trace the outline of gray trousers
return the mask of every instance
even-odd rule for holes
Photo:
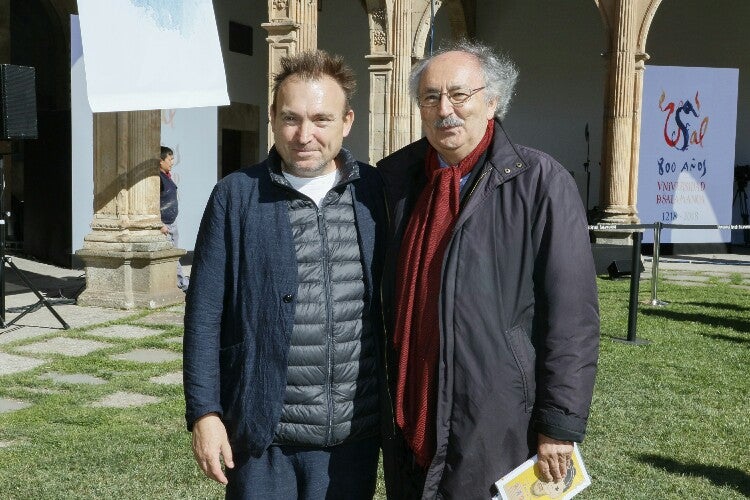
[[[185,276],[180,262],[178,259],[177,264],[177,285],[181,290],[186,291],[189,285],[189,276]],[[179,232],[176,224],[175,223],[171,224],[165,224],[168,230],[167,235],[168,240],[172,243],[174,247],[178,247]]]

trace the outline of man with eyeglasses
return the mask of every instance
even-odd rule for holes
[[[573,179],[559,163],[541,151],[511,143],[502,126],[518,73],[513,64],[482,44],[463,41],[415,64],[410,77],[410,91],[419,106],[425,137],[377,163],[386,186],[390,220],[390,237],[383,280],[383,302],[390,350],[389,371],[395,435],[384,440],[384,468],[389,498],[489,498],[493,493],[493,482],[538,452],[538,471],[546,481],[561,481],[566,475],[574,443],[584,440],[598,357],[599,323],[595,273],[583,206]]]

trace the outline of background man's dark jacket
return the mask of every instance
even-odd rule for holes
[[[178,213],[177,185],[167,174],[160,170],[160,212],[162,223],[169,225],[174,224]]]
[[[491,484],[535,453],[537,431],[561,440],[583,441],[588,416],[598,358],[599,324],[595,272],[583,206],[571,175],[548,155],[526,147],[512,146],[496,121],[493,141],[463,207],[444,256],[439,302],[441,339],[437,402],[437,452],[426,474],[423,498],[489,498]],[[424,169],[427,142],[424,138],[377,163],[385,182],[391,225],[384,278],[384,307],[387,331],[393,320],[393,287],[401,239],[415,202],[426,181]],[[410,455],[398,435],[384,444],[386,482],[391,498],[418,498],[420,482],[410,481]],[[395,379],[396,362],[392,357],[388,366],[391,384]]]
[[[272,149],[270,159],[228,175],[217,184],[207,204],[196,243],[186,307],[183,368],[187,426],[190,431],[196,419],[210,412],[218,412],[226,426],[232,447],[259,456],[271,442],[281,413],[286,385],[287,358],[293,325],[298,285],[298,267],[289,215],[287,190],[272,182],[269,170],[271,161],[279,162],[278,154]],[[366,288],[366,309],[371,310],[373,319],[381,318],[379,296],[384,228],[382,182],[373,167],[360,163],[358,167],[359,178],[346,186],[352,193]],[[379,322],[374,331],[383,332]]]

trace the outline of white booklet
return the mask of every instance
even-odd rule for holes
[[[590,485],[591,481],[583,463],[578,446],[574,442],[574,449],[572,454],[571,465],[568,470],[565,478],[557,482],[547,482],[542,479],[536,467],[537,454],[504,476],[495,483],[498,492],[491,500],[544,500],[553,499],[566,500],[572,498],[585,488]]]

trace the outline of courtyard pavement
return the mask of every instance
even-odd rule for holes
[[[74,301],[85,285],[83,271],[55,267],[19,257],[11,257],[14,264],[51,303],[54,309],[72,329],[84,329],[71,337],[59,321],[46,307],[40,305],[37,298],[26,286],[13,270],[6,266],[5,325],[24,315],[12,325],[0,329],[0,385],[4,376],[41,368],[39,377],[62,387],[70,387],[74,384],[105,384],[106,380],[87,374],[63,374],[44,370],[44,366],[58,356],[82,356],[95,351],[110,348],[120,342],[154,336],[158,340],[152,345],[161,346],[110,355],[112,359],[130,363],[165,364],[180,359],[180,355],[169,346],[182,343],[181,335],[164,338],[165,327],[181,326],[183,321],[184,303],[149,312],[139,311],[77,306]],[[750,255],[734,254],[706,254],[685,256],[663,256],[659,263],[659,281],[667,281],[689,286],[708,283],[725,282],[740,289],[750,290]],[[146,405],[159,401],[152,396],[125,392],[114,392],[92,404],[105,407],[126,407]],[[163,374],[149,379],[154,384],[182,384],[181,371],[169,371],[166,367]],[[0,413],[18,410],[29,407],[29,402],[0,397]],[[648,288],[652,275],[652,260],[650,256],[643,256],[645,270],[641,276],[641,294]],[[110,324],[129,317],[134,318],[126,324]]]
[[[72,388],[76,384],[105,384],[106,380],[84,373],[59,373],[44,370],[44,366],[59,356],[83,356],[92,352],[113,347],[125,341],[153,337],[158,338],[164,348],[135,349],[122,353],[110,355],[111,359],[130,363],[161,364],[181,359],[180,354],[167,347],[182,343],[182,335],[164,338],[165,327],[183,326],[184,303],[142,314],[145,310],[126,310],[77,306],[74,300],[86,285],[83,271],[56,267],[20,257],[10,257],[12,261],[25,278],[46,298],[54,310],[72,330],[67,330],[10,266],[5,266],[5,313],[3,326],[0,330],[0,384],[4,376],[37,369],[40,379],[51,381],[53,387]],[[140,406],[158,402],[158,398],[149,395],[124,392],[113,392],[91,405],[106,407],[123,407]],[[0,396],[0,413],[29,408],[28,402]],[[182,372],[166,371],[161,375],[149,379],[154,384],[182,384]],[[134,318],[127,324],[110,324],[129,317]],[[80,329],[74,337],[68,334],[74,329]]]

